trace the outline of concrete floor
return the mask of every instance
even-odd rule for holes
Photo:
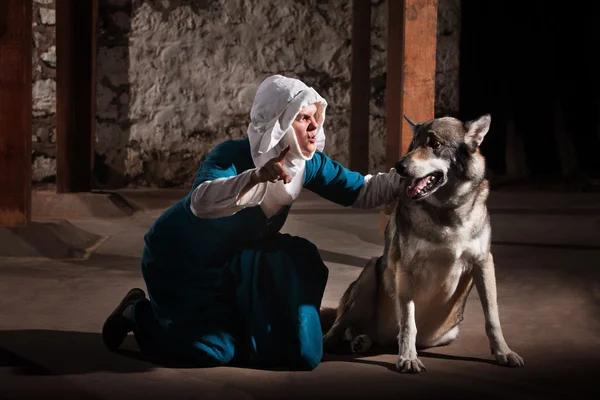
[[[321,365],[312,372],[265,371],[227,367],[210,369],[183,369],[155,365],[140,358],[132,337],[127,338],[122,354],[111,353],[104,348],[99,334],[103,321],[130,287],[144,287],[138,267],[144,234],[158,214],[184,193],[176,190],[121,191],[136,212],[112,213],[109,218],[96,211],[86,219],[84,206],[70,223],[103,239],[100,246],[85,260],[16,257],[0,261],[0,399],[48,398],[81,399],[195,398],[199,399],[302,398],[317,397],[338,398],[449,398],[453,396],[516,399],[542,399],[571,396],[598,399],[600,364],[600,194],[493,193],[490,201],[501,319],[508,344],[525,358],[526,366],[520,370],[497,366],[489,352],[481,307],[475,290],[469,298],[460,336],[453,344],[419,354],[429,371],[416,375],[402,375],[394,371],[396,357],[393,353],[362,356],[326,355]],[[346,210],[307,195],[298,202],[284,227],[285,232],[306,237],[317,245],[331,273],[323,304],[335,305],[348,284],[358,275],[366,260],[382,252],[378,213]],[[44,215],[44,209],[33,210],[38,224],[47,223],[53,215]]]

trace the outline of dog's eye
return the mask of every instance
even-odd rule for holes
[[[439,149],[437,148],[441,147],[441,143],[436,139],[431,139],[429,142],[429,146],[433,149]]]

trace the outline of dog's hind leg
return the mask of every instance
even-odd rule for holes
[[[352,293],[356,284],[357,281],[352,282],[345,292],[340,300],[335,319],[323,336],[323,350],[326,352],[333,352],[337,347],[345,332],[348,327],[350,322],[348,314],[351,314],[351,305],[350,298],[354,297]]]
[[[345,339],[347,341],[350,343],[350,348],[353,353],[365,353],[371,348],[372,344],[372,340],[368,334],[355,334],[354,329],[351,327],[346,330]]]
[[[335,323],[327,333],[323,337],[323,350],[326,352],[332,352],[336,349],[339,344],[344,332],[344,327],[348,325],[346,321],[340,321],[342,322]]]
[[[336,349],[348,328],[351,322],[352,310],[352,303],[348,300],[353,296],[352,292],[356,283],[355,280],[349,287],[342,297],[337,312],[335,320],[327,332],[323,335],[323,349],[327,352],[332,352]]]
[[[323,337],[323,346],[325,351],[332,351],[337,347],[342,339],[346,339],[346,334],[348,329],[352,330],[353,326],[359,325],[361,326],[372,317],[377,288],[377,262],[378,258],[373,258],[365,267],[359,276],[348,288],[340,300],[336,319],[330,329]]]
[[[330,330],[334,323],[336,319],[338,311],[337,308],[325,307],[321,307],[320,312],[320,317],[322,334],[326,333]]]

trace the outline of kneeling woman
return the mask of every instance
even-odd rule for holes
[[[349,170],[322,153],[326,137],[323,128],[327,103],[316,91],[298,80],[275,75],[264,80],[258,88],[252,108],[247,138],[222,142],[201,162],[191,192],[159,217],[145,236],[145,246],[142,257],[142,271],[149,296],[141,289],[132,289],[104,323],[103,339],[109,349],[116,350],[132,330],[141,351],[148,356],[178,360],[200,367],[220,366],[235,363],[257,367],[312,370],[320,363],[323,353],[319,311],[329,272],[314,245],[306,239],[280,233],[293,203],[304,187],[337,204],[367,209],[393,202],[400,177],[393,171],[366,176]]]

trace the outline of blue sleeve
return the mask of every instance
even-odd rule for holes
[[[220,178],[235,176],[238,172],[234,161],[236,160],[240,147],[235,141],[227,141],[218,145],[207,155],[205,159],[200,165],[199,169],[196,174],[194,182],[192,187],[192,191],[203,182],[213,180]]]
[[[322,197],[337,204],[344,206],[351,206],[357,198],[364,183],[364,176],[357,172],[349,170],[336,161],[332,160],[323,153],[318,151],[314,153],[313,158],[306,163],[305,178],[305,182],[304,187]]]

